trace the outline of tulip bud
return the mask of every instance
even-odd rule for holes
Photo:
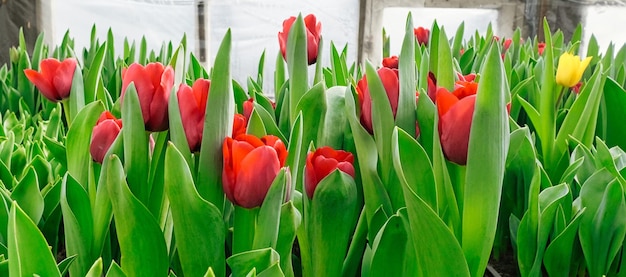
[[[321,36],[321,22],[317,22],[315,15],[309,13],[304,19],[306,29],[307,37],[307,46],[308,64],[310,65],[315,63],[317,59],[319,44]],[[286,56],[287,42],[289,35],[290,30],[297,17],[293,17],[293,16],[283,21],[283,31],[278,33],[279,45],[284,59],[287,60]]]
[[[566,52],[560,56],[556,74],[556,83],[565,87],[572,87],[576,85],[580,80],[585,70],[589,64],[592,58],[588,57],[581,61],[579,56],[575,56],[570,53]]]
[[[395,118],[397,112],[399,93],[399,79],[397,70],[384,67],[378,69],[378,73],[386,92],[392,111],[394,118]],[[357,85],[357,90],[359,101],[361,108],[361,114],[360,119],[362,124],[369,133],[373,134],[372,117],[372,101],[367,83],[367,79],[364,75]]]
[[[307,156],[305,170],[305,188],[309,199],[312,199],[316,188],[320,181],[330,174],[333,170],[337,169],[353,177],[355,176],[355,170],[353,165],[354,159],[352,153],[341,150],[336,150],[326,146],[317,149],[315,152],[310,152]]]
[[[244,115],[240,114],[234,114],[233,125],[232,133],[231,137],[236,139],[239,135],[246,134],[247,124],[247,119]]]
[[[189,147],[191,151],[199,151],[202,140],[204,121],[206,110],[206,104],[208,97],[210,86],[210,80],[204,79],[199,79],[194,82],[193,87],[188,86],[187,84],[181,84],[177,93],[179,108],[181,115],[181,119]]]
[[[469,138],[476,97],[477,84],[473,82],[457,82],[457,88],[451,93],[444,88],[439,88],[436,94],[436,103],[438,110],[439,118],[438,127],[441,145],[445,156],[448,160],[464,166],[467,162],[467,154],[469,142]]]
[[[57,102],[69,98],[74,74],[77,63],[76,58],[70,58],[66,59],[62,62],[53,58],[49,58],[41,61],[40,66],[40,72],[30,69],[25,69],[24,73],[29,80],[34,84],[44,97],[53,102]]]
[[[540,42],[539,44],[538,42],[537,48],[538,48],[537,50],[539,55],[542,55],[544,51],[546,44],[544,42]]]
[[[383,58],[382,63],[383,67],[386,67],[392,69],[398,69],[399,65],[399,60],[397,56],[390,56],[392,57]]]
[[[168,105],[169,95],[174,83],[174,70],[169,66],[164,67],[161,63],[148,63],[145,67],[137,63],[133,63],[126,69],[122,70],[122,90],[120,102],[122,101],[128,85],[133,82],[137,91],[138,96],[146,129],[147,131],[158,132],[167,130],[169,126],[168,117]]]
[[[428,45],[429,42],[430,30],[422,27],[417,27],[419,28],[414,28],[414,34],[420,46],[421,45]]]
[[[109,111],[104,111],[100,116],[92,132],[90,147],[90,153],[94,161],[98,163],[102,163],[106,154],[110,147],[117,137],[122,127],[122,122],[120,119],[116,119]]]
[[[275,136],[267,135],[260,139],[251,135],[243,134],[233,138],[227,137],[223,144],[223,167],[222,178],[224,191],[228,199],[234,204],[246,208],[253,208],[261,205],[273,181],[282,167],[284,167],[287,155],[287,151],[283,142]]]
[[[243,114],[248,121],[249,121],[251,115],[254,108],[254,99],[252,98],[250,98],[244,102],[243,105]]]

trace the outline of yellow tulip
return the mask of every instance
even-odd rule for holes
[[[566,52],[561,55],[559,59],[556,76],[556,83],[565,87],[572,87],[576,85],[580,80],[585,70],[593,57],[588,57],[581,61],[579,56],[574,56],[573,54]]]

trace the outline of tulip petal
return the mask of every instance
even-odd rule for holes
[[[52,82],[60,98],[63,99],[68,98],[71,90],[72,82],[76,67],[77,63],[75,58],[69,58],[65,60],[58,66],[53,78]]]
[[[450,93],[444,88],[439,88],[436,94],[436,104],[438,111],[439,118],[442,118],[451,108],[454,105],[459,101],[459,99],[451,93]]]
[[[273,181],[280,169],[280,167],[276,151],[271,147],[263,146],[252,150],[241,162],[239,167],[243,170],[238,171],[236,178],[237,182],[234,191],[234,198],[239,206],[246,208],[253,208],[261,205]]]
[[[440,118],[439,125],[440,138],[443,151],[446,157],[451,161],[464,166],[467,162],[467,151],[469,142],[469,138],[476,97],[477,96],[473,95],[460,100],[453,106]]]
[[[95,161],[101,164],[103,160],[106,153],[117,137],[120,132],[120,127],[115,120],[108,119],[101,122],[95,126],[93,130],[92,135],[90,146],[90,153],[94,161]]]
[[[56,92],[56,90],[50,81],[44,77],[44,75],[34,70],[30,69],[25,69],[24,72],[25,76],[29,79],[30,82],[34,84],[43,96],[49,100],[55,102],[59,102],[60,98]]]
[[[397,70],[382,67],[384,68],[378,69],[378,74],[384,87],[387,94],[387,97],[391,106],[392,112],[395,118],[397,113],[399,94],[399,79]]]
[[[202,135],[202,129],[198,129],[198,122],[204,120],[204,114],[199,109],[196,103],[192,90],[192,88],[185,84],[181,84],[178,91],[177,95],[183,128],[191,151],[195,151],[199,146]]]

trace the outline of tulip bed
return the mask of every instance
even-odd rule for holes
[[[259,61],[259,74],[241,83],[230,76],[231,30],[226,31],[212,68],[204,68],[187,48],[184,36],[179,45],[165,44],[158,53],[125,41],[123,52],[115,52],[112,33],[102,43],[92,31],[91,46],[76,50],[68,34],[57,47],[45,46],[41,35],[30,54],[23,39],[11,52],[11,64],[0,67],[0,276],[382,276],[484,276],[487,268],[514,268],[509,274],[524,276],[620,276],[625,274],[626,178],[626,48],[610,47],[602,54],[594,38],[586,43],[586,59],[575,56],[580,50],[582,28],[578,28],[570,41],[544,23],[545,38],[522,38],[519,30],[509,39],[495,37],[490,30],[463,41],[463,24],[452,37],[436,24],[415,30],[409,13],[401,52],[391,56],[386,49],[382,65],[350,63],[346,58],[348,49],[330,44],[330,57],[322,57],[321,23],[312,15],[287,18],[277,38],[282,50],[275,58],[274,92],[263,89],[264,54]],[[330,67],[321,66],[323,58],[330,60]]]

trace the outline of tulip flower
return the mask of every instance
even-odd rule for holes
[[[543,54],[546,44],[543,42],[539,42],[537,46],[538,47],[537,51],[538,49],[538,54],[541,55]]]
[[[146,130],[156,132],[163,131],[168,128],[168,109],[167,111],[169,96],[170,92],[174,84],[174,70],[169,66],[164,67],[161,63],[148,63],[145,67],[137,63],[132,64],[126,69],[122,70],[122,89],[121,100],[122,102],[126,90],[129,84],[133,82],[136,88],[141,108]]]
[[[235,114],[234,116],[232,133],[231,137],[233,138],[237,138],[238,136],[242,134],[246,134],[247,124],[248,120],[247,119],[244,115],[240,114]]]
[[[556,83],[564,87],[574,87],[580,80],[585,70],[589,64],[592,58],[588,57],[581,61],[579,56],[575,56],[570,53],[566,52],[561,55],[559,59],[556,75]]]
[[[29,80],[34,84],[44,97],[53,102],[58,102],[69,97],[77,61],[75,58],[67,58],[62,62],[53,58],[49,58],[41,61],[40,66],[40,72],[30,69],[25,69],[24,73]]]
[[[458,81],[455,86],[455,90],[451,93],[444,88],[439,88],[436,95],[436,103],[438,110],[439,118],[438,127],[442,149],[447,159],[458,164],[463,165],[467,164],[467,155],[470,132],[476,97],[477,84],[473,82],[466,82]]]
[[[319,148],[315,152],[310,152],[307,156],[305,170],[305,187],[307,195],[312,200],[316,188],[320,181],[330,174],[333,170],[337,169],[353,177],[355,176],[355,170],[353,165],[354,159],[353,155],[349,152],[341,150],[336,150],[330,147],[327,146]]]
[[[417,27],[419,28],[414,28],[414,34],[420,46],[421,45],[428,45],[430,33],[429,29],[428,29],[421,27]]]
[[[98,163],[102,163],[107,152],[112,144],[119,134],[122,127],[122,122],[120,119],[116,119],[109,111],[104,111],[100,116],[92,132],[90,147],[90,153],[94,161]]]
[[[287,151],[283,142],[275,136],[269,135],[265,136],[260,139],[251,135],[244,134],[233,138],[227,137],[223,144],[223,169],[222,178],[224,191],[227,197],[233,204],[250,209],[261,205],[273,181],[285,163],[287,155]]]
[[[249,121],[251,115],[254,108],[254,99],[252,98],[250,98],[244,102],[243,105],[243,114],[248,121]]]
[[[315,15],[309,13],[304,19],[306,29],[307,37],[307,44],[308,64],[310,65],[315,63],[317,59],[319,44],[321,36],[321,22],[317,22]],[[290,30],[297,17],[293,17],[293,16],[283,21],[283,31],[278,33],[279,45],[284,59],[287,60],[286,56],[287,42]]]
[[[398,57],[396,56],[390,56],[392,57],[383,58],[382,63],[383,67],[386,67],[392,69],[398,69],[399,63]]]
[[[194,152],[200,150],[200,145],[201,145],[206,109],[206,104],[208,97],[210,85],[210,80],[204,79],[197,79],[194,83],[192,87],[184,83],[180,85],[177,95],[182,123],[190,150]]]
[[[382,82],[391,106],[394,118],[395,118],[397,112],[399,93],[399,79],[397,70],[384,67],[378,69],[378,74]],[[367,78],[364,76],[357,84],[357,91],[359,100],[361,107],[361,113],[360,120],[363,126],[367,129],[370,134],[373,134],[372,119],[372,101],[367,83]]]

